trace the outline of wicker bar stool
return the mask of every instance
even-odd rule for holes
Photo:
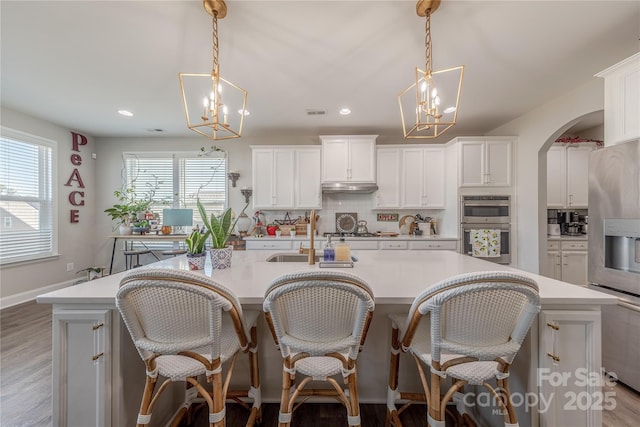
[[[139,249],[133,250],[126,250],[123,252],[125,256],[125,267],[127,271],[132,268],[136,268],[142,266],[140,263],[140,255],[148,254],[152,253],[150,249]],[[133,263],[135,256],[135,264]]]
[[[363,346],[375,306],[372,291],[366,283],[356,276],[337,272],[306,272],[281,276],[272,283],[266,292],[263,308],[276,345],[282,353],[283,361],[282,389],[279,418],[279,426],[289,426],[296,401],[300,398],[307,399],[312,396],[332,397],[343,403],[347,410],[349,426],[360,426],[360,420],[356,368],[356,359]],[[315,389],[307,387],[313,380],[330,384],[334,389]],[[347,390],[335,379],[335,375],[341,375]],[[296,373],[303,377],[296,388]]]
[[[467,401],[464,394],[464,385],[481,385],[487,388],[504,414],[504,425],[510,427],[518,425],[509,390],[509,368],[540,308],[538,294],[538,287],[535,281],[523,275],[500,271],[461,274],[445,280],[424,291],[415,299],[407,315],[390,315],[392,327],[391,352],[386,425],[402,426],[399,414],[411,404],[417,402],[426,402],[428,409],[427,422],[430,427],[445,427],[445,407],[453,398],[464,425],[474,425],[473,418],[462,403]],[[424,393],[409,393],[400,391],[398,381],[400,353],[410,353],[415,360]],[[450,377],[453,382],[445,393],[441,395],[441,385]],[[430,370],[429,382],[424,367]],[[495,380],[497,389],[489,384]],[[403,404],[399,410],[395,405],[399,403]]]
[[[187,414],[193,402],[204,399],[209,409],[209,427],[225,427],[225,403],[229,398],[250,410],[246,426],[252,426],[261,419],[261,400],[258,364],[256,322],[260,311],[243,311],[237,299],[232,292],[203,275],[185,271],[166,269],[141,269],[128,272],[122,280],[116,299],[118,309],[137,349],[146,366],[146,382],[136,426],[149,425],[154,406],[169,383],[173,381],[186,381],[185,402],[170,425],[179,425],[180,419]],[[229,382],[238,356],[241,352],[249,355],[250,388],[241,390],[228,390]],[[206,375],[208,382],[213,383],[210,392],[196,378],[200,375]],[[165,378],[154,396],[154,391],[158,376]],[[227,365],[225,379],[222,373],[223,364]]]

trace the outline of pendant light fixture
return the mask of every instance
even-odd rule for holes
[[[432,71],[432,50],[430,17],[440,4],[441,0],[419,0],[416,6],[417,15],[426,18],[425,31],[425,51],[426,61],[424,70],[416,67],[415,72],[415,82],[407,88],[398,96],[404,136],[407,139],[436,138],[456,124],[460,94],[464,72],[464,65],[439,71]]]
[[[220,68],[218,52],[218,20],[226,17],[227,9],[224,0],[203,0],[204,9],[212,16],[213,28],[213,42],[212,69],[210,74],[202,74],[180,73],[179,78],[188,128],[215,141],[241,137],[244,118],[248,113],[246,109],[246,103],[247,91],[220,76]]]

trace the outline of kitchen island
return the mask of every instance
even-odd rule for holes
[[[53,305],[53,327],[54,425],[133,425],[135,419],[144,382],[144,368],[119,317],[113,301],[120,281],[126,272],[38,296],[37,302]],[[598,375],[601,365],[600,305],[615,304],[616,299],[608,295],[522,271],[539,283],[542,308],[538,322],[533,325],[528,339],[516,358],[512,372],[512,393],[518,393],[522,401],[516,405],[521,426],[553,425],[576,426],[601,426],[601,414],[597,407],[601,387],[593,381],[578,382],[576,372]],[[415,296],[438,281],[462,273],[493,270],[520,271],[449,251],[351,251],[358,259],[353,268],[344,270],[359,276],[370,284],[375,296],[376,309],[364,349],[358,360],[361,403],[386,403],[390,334],[388,313],[407,312]],[[261,309],[263,295],[271,281],[282,274],[320,269],[318,264],[265,261],[274,251],[241,251],[234,253],[231,269],[212,271],[208,263],[203,273],[235,292],[245,308]],[[262,319],[259,324],[261,386],[263,402],[278,402],[281,376],[281,358]],[[411,360],[401,359],[401,384],[408,384],[417,391],[419,386]],[[188,269],[186,257],[182,256],[153,263],[152,267]],[[501,421],[501,417],[491,413],[492,407],[484,408],[479,404],[478,413],[489,426]],[[173,405],[159,405],[154,421],[170,416],[159,412],[161,408],[174,409]],[[236,368],[239,374],[246,366],[243,360]],[[180,387],[172,398],[180,402]],[[565,379],[558,383],[558,375]]]

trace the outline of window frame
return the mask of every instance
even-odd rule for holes
[[[227,153],[224,151],[217,151],[203,155],[201,151],[182,151],[170,152],[166,151],[154,152],[148,152],[128,151],[122,153],[123,168],[122,175],[125,188],[135,183],[135,178],[130,178],[131,172],[128,165],[129,161],[137,159],[171,159],[172,163],[172,199],[168,204],[156,203],[152,204],[150,211],[159,214],[159,220],[162,224],[162,210],[165,208],[192,208],[194,212],[193,217],[193,225],[198,225],[202,226],[203,223],[195,203],[191,204],[187,203],[184,195],[179,192],[183,189],[182,175],[183,177],[183,160],[187,159],[210,158],[223,160],[222,176],[224,195],[221,209],[212,209],[205,203],[207,214],[217,213],[221,213],[225,210],[229,203],[229,188],[228,181],[226,177],[229,165]],[[154,250],[161,250],[171,246],[171,244],[166,242],[152,242],[153,249],[148,242],[145,244]],[[188,233],[191,230],[184,230]]]
[[[44,218],[50,221],[51,234],[49,251],[36,251],[20,256],[0,258],[0,265],[3,266],[28,262],[39,261],[59,256],[58,247],[59,240],[58,207],[58,175],[59,171],[58,158],[58,142],[53,140],[14,129],[0,126],[0,138],[10,142],[33,145],[38,147],[39,177],[39,194],[36,198],[30,197],[0,196],[1,201],[37,201],[50,211]],[[43,148],[49,150],[49,162],[50,166],[47,171],[45,160],[41,152]],[[42,230],[43,216],[39,214],[39,226]],[[50,199],[45,195],[50,192]]]

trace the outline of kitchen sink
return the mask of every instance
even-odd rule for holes
[[[308,262],[308,254],[292,253],[277,253],[269,256],[266,260],[268,262]],[[323,256],[316,253],[315,260],[317,262],[323,261]],[[359,260],[355,257],[351,255],[351,260],[354,262]]]

